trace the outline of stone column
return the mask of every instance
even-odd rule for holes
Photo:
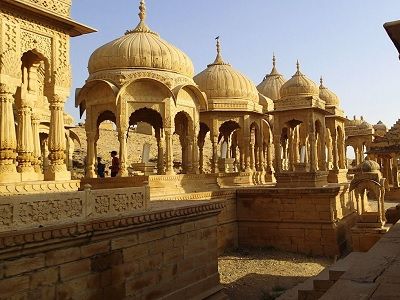
[[[255,144],[252,142],[250,142],[249,149],[250,155],[249,160],[250,158],[250,167],[251,171],[255,171],[256,160],[255,159]]]
[[[281,150],[280,139],[280,135],[274,135],[273,139],[275,155],[275,165],[274,167],[276,172],[279,173],[282,171],[282,161]]]
[[[187,135],[186,140],[186,174],[194,173],[193,172],[193,141],[191,137]]]
[[[166,128],[165,131],[166,154],[166,175],[175,175],[175,173],[173,167],[173,148],[172,133],[172,129],[170,128]]]
[[[245,172],[247,172],[248,173],[252,171],[252,167],[251,169],[252,163],[251,150],[250,139],[249,137],[245,137],[244,139],[244,143],[245,157],[244,155]]]
[[[71,173],[67,169],[65,162],[65,150],[66,146],[65,140],[64,117],[64,104],[67,96],[63,96],[55,94],[50,100],[50,112],[51,114],[50,119],[49,148],[49,155],[50,165],[45,175],[45,180],[51,180],[49,181],[58,180],[71,180]]]
[[[165,141],[162,133],[162,129],[158,129],[158,133],[156,137],[157,139],[158,158],[157,163],[157,174],[160,175],[164,174],[165,173],[164,168],[164,145]]]
[[[18,165],[17,169],[21,176],[22,181],[30,181],[38,179],[34,169],[34,163],[35,159],[33,154],[34,150],[33,130],[32,125],[32,108],[27,97],[26,88],[23,84],[19,91],[17,97],[18,128],[17,143],[17,150],[18,154],[17,159]]]
[[[273,171],[272,150],[271,144],[268,144],[266,147],[266,170],[267,172],[271,172]]]
[[[40,158],[42,157],[40,143],[40,139],[39,130],[40,120],[38,116],[34,115],[32,117],[32,129],[33,137],[34,159],[33,163],[35,172],[41,174],[42,172],[40,164],[41,162]]]
[[[219,173],[218,166],[218,138],[217,136],[213,136],[211,137],[212,149],[212,161],[211,172],[215,174],[218,173]]]
[[[125,128],[119,128],[118,133],[118,138],[120,146],[119,153],[120,167],[118,175],[118,177],[124,177],[128,176],[127,163],[127,157],[128,159],[127,150],[127,144],[126,133],[127,129]]]
[[[96,160],[95,147],[96,132],[94,132],[86,131],[87,141],[87,154],[85,164],[86,162],[86,177],[89,178],[95,178],[97,177],[95,167]]]
[[[259,146],[258,149],[258,157],[259,163],[258,165],[259,171],[263,172],[265,169],[265,165],[264,154],[262,146]]]
[[[340,167],[339,163],[339,159],[338,142],[337,136],[336,133],[333,137],[332,141],[333,147],[333,168],[334,170],[338,170]],[[329,148],[328,151],[330,151]]]
[[[10,87],[2,83],[0,85],[0,156],[0,183],[7,183],[16,182],[20,181],[20,176],[17,172],[15,163],[17,142],[16,140],[15,123],[14,118],[13,107],[14,99]]]
[[[194,137],[192,137],[192,173],[194,174],[198,174],[200,173],[199,168],[199,149],[197,146],[197,139],[195,135]]]
[[[395,154],[393,157],[393,184],[395,188],[398,188],[399,186],[399,172],[398,159],[398,155]]]
[[[316,172],[317,170],[317,163],[318,165],[317,158],[317,145],[315,135],[314,133],[310,133],[309,135],[310,149],[310,168],[311,172]]]

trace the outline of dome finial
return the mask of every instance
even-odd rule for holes
[[[212,65],[215,65],[220,64],[218,65],[226,64],[223,60],[221,53],[221,49],[220,36],[218,36],[215,38],[216,42],[217,55],[215,60]]]
[[[138,13],[141,22],[143,22],[145,20],[146,16],[146,9],[145,0],[141,0],[140,2],[139,11],[140,9],[139,15]]]
[[[320,87],[323,87],[323,78],[321,74],[320,81]]]
[[[139,14],[138,14],[140,21],[138,25],[133,30],[129,30],[124,34],[137,33],[149,33],[154,34],[158,36],[159,35],[152,31],[151,31],[149,27],[145,24],[146,14],[146,7],[145,0],[141,0],[140,2],[139,9]]]
[[[276,58],[274,52],[273,53],[273,60],[272,58],[273,64],[274,69],[276,66]]]
[[[300,72],[300,64],[298,58],[296,63],[297,71],[298,72]]]

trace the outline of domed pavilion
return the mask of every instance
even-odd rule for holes
[[[325,108],[325,101],[319,97],[319,87],[310,79],[301,73],[299,64],[297,61],[297,70],[290,80],[283,84],[280,90],[280,99],[274,101],[275,106],[273,112],[274,120],[273,135],[274,133],[275,166],[277,185],[282,187],[305,186],[322,186],[327,184],[327,170],[325,142],[325,127],[326,129],[325,117],[329,114]]]
[[[205,97],[193,81],[194,69],[192,62],[185,53],[161,38],[158,34],[151,30],[145,22],[146,16],[145,0],[141,0],[139,10],[139,23],[134,29],[126,31],[124,35],[102,46],[93,52],[90,58],[88,67],[89,75],[85,85],[77,91],[76,100],[76,105],[80,107],[81,114],[86,113],[87,155],[87,165],[86,176],[92,178],[96,176],[95,169],[96,145],[99,135],[99,124],[106,120],[114,122],[118,131],[120,164],[119,176],[126,176],[128,163],[126,145],[128,128],[135,125],[139,122],[146,122],[154,128],[158,150],[158,161],[157,166],[158,174],[174,175],[172,135],[178,133],[182,151],[182,167],[184,173],[199,173],[198,160],[197,136],[199,131],[200,111],[207,111],[207,102]]]
[[[217,40],[217,55],[213,63],[209,64],[207,68],[193,78],[203,92],[207,95],[208,109],[201,113],[200,135],[199,137],[200,157],[202,157],[202,149],[206,135],[209,131],[212,144],[213,157],[212,162],[212,172],[230,172],[262,173],[265,169],[265,160],[268,156],[269,166],[271,166],[271,158],[269,151],[270,127],[263,112],[268,109],[267,99],[258,93],[256,86],[253,82],[222,59],[219,37]],[[202,158],[199,165],[203,165]],[[218,145],[221,149],[218,154]]]
[[[257,87],[258,91],[263,95],[274,101],[279,100],[280,98],[280,90],[283,85],[286,81],[284,77],[278,71],[276,67],[276,58],[274,54],[273,57],[273,66],[271,72],[265,76],[263,80]]]
[[[328,168],[329,172],[328,181],[334,183],[347,182],[347,172],[345,146],[345,123],[346,119],[343,111],[340,106],[340,100],[338,96],[326,87],[324,86],[322,76],[320,80],[319,96],[321,100],[325,101],[326,109],[330,114],[326,116],[326,143]]]

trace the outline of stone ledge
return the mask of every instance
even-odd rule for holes
[[[66,242],[70,240],[78,241],[81,237],[84,239],[94,235],[104,234],[110,231],[121,230],[126,230],[145,227],[150,228],[154,225],[160,226],[159,223],[174,222],[189,218],[200,218],[205,215],[217,214],[223,209],[224,205],[222,201],[210,203],[210,202],[187,205],[183,204],[179,205],[165,205],[161,203],[154,207],[152,211],[139,214],[115,218],[106,218],[84,222],[75,223],[62,226],[49,226],[28,230],[13,231],[0,234],[0,259],[3,256],[16,256],[16,252],[20,251],[24,254],[30,248],[35,249],[40,244],[51,244],[52,247],[56,247],[55,243]]]

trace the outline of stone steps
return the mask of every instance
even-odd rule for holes
[[[351,266],[360,261],[364,254],[360,252],[353,252],[343,258],[339,260],[329,267],[326,268],[321,272],[317,275],[308,279],[304,282],[300,284],[292,289],[286,292],[281,296],[276,299],[283,300],[313,300],[321,298],[329,288],[331,288],[335,283]]]

